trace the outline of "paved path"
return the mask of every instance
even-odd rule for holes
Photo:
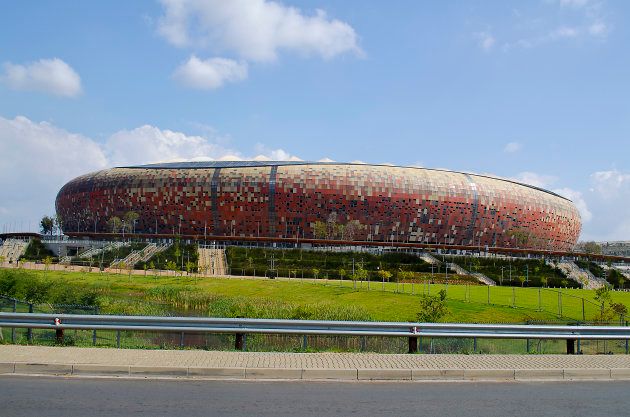
[[[72,375],[165,376],[250,379],[331,379],[350,380],[393,379],[397,380],[428,379],[572,379],[586,378],[609,379],[630,379],[630,356],[624,355],[421,355],[358,353],[283,353],[206,351],[202,350],[147,350],[0,345],[0,373],[14,373],[23,374],[34,373]]]
[[[281,381],[263,383],[242,381],[142,380],[23,377],[0,377],[0,414],[4,417],[31,417],[36,416],[59,417],[78,416],[105,417],[138,415],[155,417],[168,416],[236,416],[290,417],[297,416],[365,416],[514,417],[601,417],[627,416],[630,408],[630,381],[532,382],[497,383],[493,382],[453,383],[444,382],[415,384],[405,383],[329,383]]]

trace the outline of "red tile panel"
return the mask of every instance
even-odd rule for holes
[[[352,164],[306,164],[183,168],[114,168],[79,177],[64,186],[57,197],[57,210],[67,231],[98,232],[107,231],[106,221],[113,216],[122,217],[126,211],[136,211],[140,216],[135,228],[137,232],[221,235],[279,237],[313,237],[313,224],[318,221],[325,221],[332,212],[337,214],[338,224],[357,219],[367,227],[355,238],[360,240],[420,242],[567,250],[573,247],[580,233],[581,223],[578,211],[570,201],[547,191],[497,178],[441,170]]]

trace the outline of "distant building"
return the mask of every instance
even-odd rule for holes
[[[630,257],[630,241],[612,241],[608,242],[598,242],[601,246],[603,255],[610,255]]]
[[[408,242],[569,250],[574,247],[581,230],[580,214],[571,201],[552,192],[513,181],[488,176],[434,169],[341,163],[281,162],[202,162],[168,163],[107,169],[79,177],[64,185],[57,196],[56,207],[66,232],[109,232],[108,220],[114,216],[122,218],[126,212],[133,211],[139,215],[134,227],[136,233],[153,233],[175,235],[299,238],[323,237],[328,239]]]

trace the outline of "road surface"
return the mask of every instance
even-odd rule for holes
[[[95,417],[136,415],[157,416],[326,416],[330,415],[353,416],[397,416],[414,415],[447,417],[452,416],[480,417],[557,416],[621,416],[630,414],[630,381],[618,382],[455,382],[420,383],[334,382],[270,382],[106,379],[43,377],[0,376],[0,415],[4,417],[23,416],[27,417],[40,416],[54,417],[77,416]]]

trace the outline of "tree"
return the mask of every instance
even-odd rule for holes
[[[340,239],[343,240],[345,239],[345,232],[346,226],[342,224],[336,224],[334,230],[333,238],[335,238],[335,237]]]
[[[367,278],[368,274],[366,270],[361,266],[360,267],[356,269],[354,275],[353,273],[352,278],[354,282],[354,289],[356,289],[356,280],[361,281],[366,278]]]
[[[52,262],[52,257],[48,256],[44,258],[43,261],[45,271],[48,271]]]
[[[60,234],[63,233],[63,222],[62,218],[58,215],[55,215],[54,218],[54,224]]]
[[[377,275],[378,275],[382,282],[389,282],[392,276],[392,273],[386,270],[381,269],[377,271]]]
[[[125,230],[128,234],[129,233],[133,231],[135,232],[135,225],[136,221],[140,218],[139,214],[133,211],[128,211],[124,216],[124,224]]]
[[[544,287],[546,287],[548,283],[548,279],[544,276],[540,278],[541,285]]]
[[[316,268],[314,268],[311,270],[315,278],[316,279],[317,279],[320,272],[320,270]]]
[[[337,228],[336,229],[337,221],[337,213],[335,212],[331,212],[328,216],[326,223],[326,238],[329,239],[333,239]]]
[[[193,269],[197,266],[196,265],[194,262],[190,261],[187,262],[186,262],[185,266],[187,274],[189,274],[195,270]]]
[[[516,246],[519,247],[523,247],[527,246],[527,244],[530,238],[530,234],[529,231],[525,230],[517,229],[518,230],[514,230],[510,233],[512,238],[516,240]]]
[[[339,275],[341,280],[343,280],[346,275],[347,274],[345,269],[341,268],[340,268],[338,272]]]
[[[351,241],[356,239],[358,234],[360,233],[365,229],[365,225],[363,225],[357,220],[350,220],[345,226],[345,240],[347,240]]]
[[[446,291],[442,288],[437,295],[429,295],[425,294],[420,297],[420,310],[417,316],[418,321],[423,322],[437,322],[449,313],[449,311],[446,305],[446,300],[447,296]]]
[[[584,242],[583,245],[584,252],[591,254],[600,254],[602,253],[602,249],[601,245],[593,241],[587,241],[589,242]]]
[[[562,279],[561,282],[561,286],[566,287],[567,287],[569,283],[568,280],[564,279]]]
[[[121,230],[122,226],[122,222],[120,218],[116,216],[112,216],[107,222],[108,229],[109,229],[111,233],[117,233]]]
[[[41,221],[40,223],[40,227],[42,234],[46,235],[47,234],[52,234],[54,227],[54,220],[53,218],[48,216],[44,216]]]
[[[173,261],[167,261],[165,267],[167,270],[172,271],[174,272],[178,270],[177,264]]]
[[[326,224],[320,221],[318,221],[313,224],[313,234],[316,239],[325,239],[326,237],[326,233],[327,227],[326,229]]]
[[[521,285],[523,287],[526,280],[526,277],[521,275],[522,276],[518,276],[518,278],[517,278]]]

